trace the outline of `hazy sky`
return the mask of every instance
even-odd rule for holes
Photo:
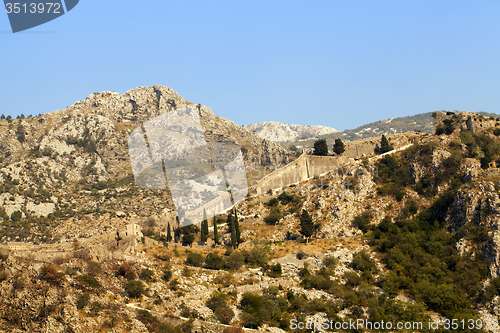
[[[216,114],[242,125],[272,120],[290,123],[329,126],[341,130],[378,120],[438,110],[462,110],[500,113],[500,1],[305,1],[188,1],[149,0],[145,1],[82,0],[74,9],[56,20],[24,32],[12,34],[6,12],[0,16],[0,114],[37,114],[61,109],[87,97],[90,93],[108,90],[123,93],[138,86],[167,85],[189,101],[209,106]]]

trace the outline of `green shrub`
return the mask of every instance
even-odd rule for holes
[[[145,290],[143,282],[138,280],[132,280],[127,283],[124,287],[125,291],[129,294],[130,297],[134,298],[138,298],[142,296],[144,294]]]
[[[264,218],[264,222],[270,225],[274,225],[283,217],[280,212],[276,209],[274,209]]]
[[[238,251],[233,251],[226,259],[226,263],[228,268],[232,270],[238,270],[243,266],[245,262],[245,258],[243,254],[242,253]]]
[[[240,303],[242,308],[242,320],[245,327],[256,329],[264,323],[269,322],[272,317],[273,313],[277,310],[274,303],[270,300],[266,298],[250,292],[245,292],[243,295]]]
[[[11,220],[15,222],[17,222],[21,220],[22,218],[22,212],[20,211],[14,211],[11,215]]]
[[[352,225],[358,228],[364,233],[368,232],[370,228],[371,214],[369,211],[365,211],[364,213],[355,217],[352,222]]]
[[[59,272],[56,266],[52,264],[48,264],[41,267],[40,272],[41,277],[50,283],[54,284],[58,284],[60,283],[63,276],[64,275],[60,272]]]
[[[149,269],[146,268],[142,270],[140,275],[140,279],[147,281],[152,281],[153,277],[153,271],[152,271]]]
[[[83,309],[87,306],[90,299],[90,295],[88,294],[80,294],[78,298],[76,303],[77,309]]]
[[[209,252],[211,253],[208,253],[205,259],[205,267],[210,269],[221,270],[225,268],[226,266],[226,262],[225,264],[224,258],[220,257],[218,253],[214,252]]]
[[[377,272],[378,270],[375,261],[371,258],[369,254],[366,250],[362,250],[362,251],[357,252],[353,255],[353,259],[349,266],[357,270],[364,272],[364,271],[368,271]]]
[[[223,295],[216,293],[214,293],[211,298],[207,302],[207,307],[211,309],[214,313],[220,322],[227,325],[231,320],[234,316],[234,312],[229,308]]]
[[[192,266],[197,267],[202,267],[205,260],[205,259],[201,254],[197,253],[189,253],[186,260],[186,264]]]
[[[97,289],[101,287],[100,283],[97,280],[94,276],[90,275],[81,275],[77,277],[83,284],[92,289]]]
[[[245,263],[250,266],[255,267],[261,267],[269,261],[267,250],[261,247],[254,247],[249,251],[251,252],[243,251],[242,252],[245,257]]]
[[[325,267],[331,270],[334,270],[336,267],[338,263],[338,259],[336,257],[332,256],[325,256],[322,262]]]
[[[281,276],[282,274],[282,268],[281,264],[277,263],[275,264],[270,266],[269,269],[268,275],[271,277],[276,278]]]

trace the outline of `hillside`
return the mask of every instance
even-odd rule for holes
[[[3,120],[0,124],[0,148],[4,155],[0,159],[0,214],[9,217],[18,210],[29,223],[20,225],[13,229],[3,226],[0,230],[0,241],[12,241],[14,232],[17,240],[49,242],[53,237],[71,239],[93,234],[112,224],[109,219],[117,212],[132,216],[164,215],[164,210],[173,211],[173,204],[170,195],[165,191],[141,189],[134,184],[128,148],[128,136],[131,131],[161,114],[192,103],[186,101],[173,90],[162,86],[136,88],[121,95],[115,92],[95,93],[66,109],[28,119]],[[205,130],[205,140],[212,142],[233,142],[241,147],[247,170],[260,171],[265,167],[271,169],[286,163],[288,158],[284,149],[275,143],[264,140],[231,121],[215,116],[208,107],[197,105],[201,123]],[[84,216],[92,216],[93,227],[89,231],[81,221]],[[77,225],[73,228],[67,228],[67,220],[75,220]],[[258,174],[254,172],[248,181],[255,181]]]
[[[404,330],[397,323],[417,323],[411,331],[427,332],[448,331],[451,317],[466,326],[460,332],[499,332],[494,324],[500,313],[500,239],[499,235],[500,201],[500,122],[474,113],[438,113],[434,115],[436,131],[442,134],[413,133],[405,142],[398,134],[391,142],[398,150],[379,155],[374,152],[359,160],[343,158],[340,166],[332,163],[328,172],[310,175],[306,180],[296,183],[289,177],[282,177],[282,187],[246,198],[234,211],[210,219],[206,225],[175,228],[175,218],[165,212],[169,195],[157,190],[142,190],[135,187],[130,176],[117,185],[103,186],[98,177],[106,175],[106,185],[125,163],[117,152],[99,155],[105,170],[89,177],[98,181],[94,189],[71,174],[81,159],[57,172],[67,172],[66,179],[54,177],[42,184],[42,174],[30,183],[44,185],[33,194],[26,188],[15,190],[27,180],[11,176],[29,174],[29,166],[41,173],[64,156],[57,134],[70,133],[76,124],[61,131],[49,131],[39,139],[41,144],[58,141],[51,149],[60,149],[60,156],[41,147],[25,157],[30,163],[11,155],[2,170],[11,172],[2,179],[4,209],[18,204],[24,216],[3,214],[2,229],[12,238],[34,240],[33,233],[43,227],[50,234],[61,233],[61,237],[46,237],[56,244],[42,245],[10,243],[0,248],[0,331],[13,332],[90,332],[307,332],[293,323],[333,323],[332,331],[341,331],[342,322],[363,320],[363,325],[342,331],[371,331],[366,321],[390,323],[384,330]],[[76,209],[85,203],[96,203],[97,208],[71,213],[65,210],[42,219],[28,214],[29,200],[46,208],[63,202],[63,209]],[[126,210],[123,215],[104,211],[112,202]],[[21,133],[11,132],[13,144],[22,134],[30,141],[29,126]],[[74,153],[83,154],[89,143],[77,141]],[[46,116],[35,121],[40,124],[59,123],[58,119]],[[268,160],[279,163],[280,147],[266,144],[276,149]],[[61,115],[60,126],[80,117]],[[102,156],[119,156],[107,166]],[[314,156],[317,160],[334,161],[337,157]],[[256,139],[256,149],[267,142]],[[103,170],[96,161],[92,168]],[[217,123],[207,122],[214,131]],[[99,125],[108,123],[99,117]],[[88,133],[107,134],[102,130]]]
[[[288,124],[270,121],[256,124],[246,125],[245,128],[263,138],[270,141],[277,142],[286,142],[319,137],[319,136],[338,132],[338,131],[332,128],[323,126],[316,126],[300,125]]]
[[[433,129],[432,112],[405,117],[399,117],[375,122],[363,125],[353,129],[321,136],[321,138],[325,138],[330,148],[334,143],[335,139],[340,138],[345,142],[346,142],[368,138],[379,137],[383,135],[399,134],[414,131],[420,131],[424,133],[432,133]],[[294,146],[308,148],[312,148],[316,139],[310,138],[287,143],[287,146]]]

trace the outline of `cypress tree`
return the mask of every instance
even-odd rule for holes
[[[301,234],[308,238],[312,236],[314,232],[314,225],[312,221],[312,219],[308,212],[305,210],[303,210],[300,218]]]
[[[228,215],[226,222],[229,228],[229,232],[232,234],[234,228],[233,217],[232,213],[231,211]]]
[[[201,240],[202,242],[206,242],[207,240],[207,236],[206,231],[205,224],[207,221],[205,220],[201,222]]]
[[[241,238],[239,224],[238,220],[237,215],[236,209],[234,209],[234,222],[235,226],[236,240],[237,245],[239,245],[241,242]]]
[[[215,214],[213,218],[214,234],[214,241],[218,246],[220,243],[217,227],[217,222],[215,216]]]
[[[233,219],[231,219],[231,244],[234,250],[235,248],[236,250],[237,244],[236,233],[236,229],[234,225],[235,223]]]
[[[172,240],[171,228],[170,223],[168,223],[167,234],[167,242],[171,242]]]

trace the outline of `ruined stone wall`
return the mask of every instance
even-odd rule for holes
[[[444,120],[451,119],[456,130],[466,130],[477,134],[482,133],[492,128],[496,127],[500,127],[500,120],[493,118],[486,117],[476,113],[472,113],[464,111],[459,113],[438,111],[433,114],[434,120],[434,130],[440,126],[444,126]]]

